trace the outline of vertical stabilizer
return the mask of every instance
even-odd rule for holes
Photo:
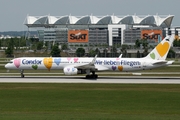
[[[150,59],[159,60],[165,60],[172,44],[174,40],[174,35],[170,35],[166,36],[153,50],[144,58]]]

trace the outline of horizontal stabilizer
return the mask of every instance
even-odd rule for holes
[[[168,60],[167,65],[171,65],[174,61],[169,61]]]
[[[153,65],[160,65],[165,64],[169,61],[156,61],[158,62],[154,62]]]

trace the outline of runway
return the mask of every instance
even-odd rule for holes
[[[113,77],[105,76],[100,77],[97,79],[85,79],[84,76],[55,76],[57,77],[51,76],[26,76],[25,78],[21,78],[18,76],[0,76],[0,83],[114,83],[131,84],[180,84],[180,77],[155,77],[147,76],[149,77],[143,76],[117,76]]]

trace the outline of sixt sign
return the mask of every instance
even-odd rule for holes
[[[148,39],[155,40],[157,42],[160,35],[162,38],[162,30],[142,30],[141,33],[141,38],[144,39]]]
[[[69,30],[68,33],[68,42],[71,43],[77,43],[88,42],[88,30]]]
[[[158,36],[161,34],[157,34],[151,35],[151,36],[146,33],[144,34],[143,35],[143,39],[158,39]]]

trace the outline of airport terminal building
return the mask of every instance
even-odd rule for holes
[[[96,45],[109,45],[107,46],[120,45],[125,44],[134,45],[137,39],[148,39],[152,43],[156,43],[160,40],[167,35],[167,31],[171,28],[171,24],[174,17],[174,15],[162,15],[164,16],[156,15],[151,15],[139,16],[135,15],[119,16],[112,15],[102,16],[95,16],[91,15],[81,16],[74,16],[70,15],[62,16],[52,16],[48,15],[46,16],[27,16],[24,23],[28,27],[28,31],[29,29],[34,28],[38,31],[39,39],[42,41],[51,41],[61,43],[66,43],[69,45]]]

